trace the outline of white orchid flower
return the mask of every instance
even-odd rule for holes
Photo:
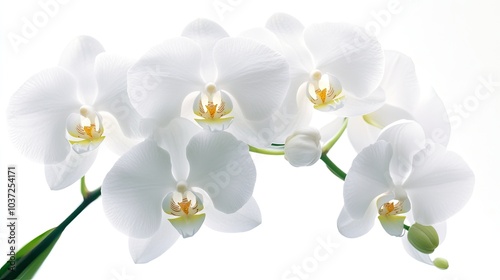
[[[236,232],[249,230],[260,224],[261,218],[259,209],[252,195],[256,177],[256,170],[248,150],[248,146],[227,132],[218,132],[202,131],[193,123],[185,119],[178,118],[173,120],[160,134],[157,142],[151,138],[136,146],[120,158],[107,175],[102,186],[102,193],[104,210],[111,223],[120,231],[130,236],[130,252],[135,262],[141,263],[150,261],[165,252],[181,235],[185,238],[193,236],[205,222],[208,226],[220,231]]]
[[[345,23],[323,23],[313,24],[305,28],[298,20],[288,14],[275,14],[267,21],[266,28],[272,32],[277,38],[278,42],[262,30],[249,32],[246,36],[253,37],[264,42],[284,55],[289,63],[291,80],[287,96],[278,112],[274,114],[274,124],[276,129],[275,143],[283,143],[286,137],[299,128],[306,126],[310,123],[312,108],[319,110],[334,113],[325,117],[330,121],[334,116],[345,117],[358,116],[374,111],[382,106],[384,101],[384,93],[378,86],[382,78],[384,70],[384,56],[381,46],[377,40],[369,35],[360,27]],[[324,119],[325,115],[321,113],[320,117]]]
[[[410,209],[415,222],[424,225],[432,225],[442,223],[462,209],[472,194],[474,182],[474,174],[462,158],[453,152],[447,151],[444,146],[425,139],[425,133],[419,124],[413,121],[399,121],[389,126],[381,132],[377,142],[362,150],[354,160],[352,166],[347,174],[344,186],[344,206],[338,219],[338,229],[345,237],[358,237],[367,233],[372,227],[377,216],[385,229],[390,235],[401,236],[403,232],[405,216]]]
[[[156,120],[160,126],[166,125],[174,118],[180,116],[184,101],[199,125],[211,131],[227,130],[240,139],[250,144],[261,143],[267,138],[255,136],[264,129],[270,130],[270,117],[280,106],[285,96],[289,83],[288,65],[284,57],[262,44],[247,38],[230,38],[225,30],[217,23],[204,19],[199,19],[188,25],[184,30],[181,37],[170,39],[148,51],[130,70],[128,76],[128,87],[130,99],[137,110],[143,117]],[[189,94],[195,92],[195,98],[186,98]]]
[[[448,144],[450,133],[450,124],[444,104],[435,92],[431,89],[422,89],[416,75],[413,61],[407,56],[401,53],[394,51],[385,51],[385,71],[383,79],[380,86],[386,94],[386,100],[384,105],[378,110],[359,116],[350,118],[349,122],[348,133],[350,140],[354,147],[358,152],[369,145],[375,142],[380,132],[383,128],[391,123],[401,119],[413,120],[419,123],[423,128],[427,137],[445,146]]]
[[[81,36],[72,41],[63,53],[58,67],[46,69],[29,78],[12,97],[8,109],[8,122],[13,141],[27,157],[44,163],[47,182],[52,190],[65,188],[84,176],[96,158],[97,149],[103,140],[123,146],[132,143],[122,133],[131,137],[135,136],[134,131],[138,125],[139,117],[128,100],[126,89],[126,74],[132,63],[124,58],[104,52],[102,45],[96,39],[86,36]]]

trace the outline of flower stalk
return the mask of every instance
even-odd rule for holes
[[[326,154],[327,153],[323,153],[320,158],[326,165],[329,170],[336,176],[340,179],[344,181],[345,181],[346,175],[346,173],[339,168]]]
[[[24,279],[23,275],[30,265],[38,259],[43,254],[48,252],[55,243],[68,225],[85,209],[101,195],[101,187],[95,190],[90,192],[86,189],[84,177],[81,181],[82,192],[84,199],[80,205],[60,224],[55,228],[36,246],[20,258],[16,260],[16,268],[13,270],[9,270],[10,263],[8,260],[1,270],[5,274],[0,275],[0,280],[5,279]],[[86,190],[85,194],[82,190]]]

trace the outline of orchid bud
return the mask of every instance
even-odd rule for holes
[[[303,128],[296,131],[292,134],[288,136],[285,142],[284,155],[285,159],[292,165],[296,167],[309,166],[313,164],[319,160],[321,156],[322,151],[320,141],[321,136],[318,130],[314,128],[308,127],[307,128]]]
[[[408,231],[408,239],[411,244],[415,248],[419,251],[425,254],[429,254],[433,253],[436,248],[438,247],[439,243],[439,237],[435,229],[431,226],[425,226],[417,223],[413,224]]]
[[[433,263],[435,267],[445,270],[446,269],[449,267],[449,264],[447,260],[443,258],[437,258],[433,260]]]

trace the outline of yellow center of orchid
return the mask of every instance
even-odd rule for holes
[[[399,214],[403,212],[403,203],[400,201],[389,201],[391,202],[384,203],[380,208],[378,212],[379,212],[379,215],[383,215],[387,216],[391,215],[395,215]]]
[[[194,119],[202,126],[210,130],[223,130],[227,128],[232,121],[233,117],[226,117],[232,110],[232,102],[228,95],[218,90],[214,83],[207,83],[204,90],[199,95],[193,105],[193,110],[196,115],[201,117],[203,119]]]
[[[204,118],[205,119],[213,119],[211,120],[219,119],[230,112],[232,108],[226,108],[226,103],[221,93],[217,91],[217,87],[212,83],[208,83],[205,87],[205,91],[200,95],[202,95],[198,102],[198,111],[195,110],[195,114]]]
[[[198,199],[195,194],[190,191],[187,186],[187,182],[182,181],[177,184],[177,191],[172,194],[170,198],[169,205],[168,209],[165,209],[167,214],[178,216],[192,216],[196,214],[203,209],[203,205],[198,203]],[[194,201],[194,203],[191,202]]]
[[[68,118],[66,123],[68,135],[69,135],[68,139],[74,150],[78,153],[94,150],[103,141],[105,137],[103,136],[104,130],[102,123],[102,117],[89,106],[82,106],[79,111],[80,114],[71,114]]]
[[[189,209],[191,205],[191,200],[189,200],[185,197],[184,197],[181,202],[177,202],[178,205],[183,212],[187,215],[189,214]]]
[[[96,139],[102,136],[104,129],[98,117],[96,112],[91,108],[87,106],[81,106],[80,111],[81,119],[79,123],[77,123],[75,128],[78,133],[75,135],[71,135],[78,138],[89,139]]]
[[[205,213],[200,213],[204,208],[202,200],[200,199],[198,195],[191,191],[186,182],[181,181],[177,183],[176,191],[171,192],[163,199],[162,208],[165,213],[174,216],[167,219],[174,226],[181,235],[185,238],[193,236],[199,229],[203,223],[205,218]]]
[[[217,109],[218,104],[215,104],[211,101],[209,101],[205,106],[210,117],[211,118],[213,119],[215,116]],[[217,113],[219,113],[218,111]]]
[[[170,204],[170,210],[172,210],[167,213],[176,216],[190,216],[194,215],[204,208],[203,207],[199,208],[198,206],[199,206],[196,200],[195,201],[194,205],[192,204],[192,200],[187,198],[187,194],[183,192],[182,196],[183,196],[181,201],[177,201],[173,198],[171,199]]]
[[[315,70],[310,73],[309,81],[307,87],[307,96],[310,102],[314,104],[314,108],[322,111],[326,111],[335,110],[341,108],[343,105],[344,94],[342,93],[342,89],[339,82],[335,78],[328,75],[323,75],[320,70]]]

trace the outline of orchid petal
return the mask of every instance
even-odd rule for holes
[[[131,103],[142,117],[156,119],[160,125],[166,125],[174,118],[180,115],[181,107],[183,99],[190,93],[202,89],[203,83],[200,72],[201,54],[200,47],[193,40],[183,37],[168,40],[162,44],[153,48],[142,57],[130,69],[128,73],[128,92]]]
[[[380,85],[386,92],[387,103],[393,106],[400,108],[412,113],[418,103],[420,95],[420,86],[416,75],[415,66],[410,57],[396,51],[384,51],[385,59],[385,69],[384,76]]]
[[[209,199],[205,200],[205,211],[207,215],[205,222],[207,226],[216,231],[232,233],[249,231],[261,224],[262,220],[260,209],[257,203],[252,196],[245,205],[237,211],[231,214],[224,213],[215,209]]]
[[[392,155],[392,150],[390,144],[384,141],[377,141],[376,143],[369,146],[361,151],[356,157],[346,177],[344,185],[344,207],[350,216],[354,219],[360,219],[364,216],[372,202],[378,196],[388,191],[392,185],[387,173]]]
[[[256,121],[264,119],[272,115],[279,107],[283,101],[289,85],[289,78],[288,65],[285,59],[281,55],[262,44],[250,39],[244,38],[225,38],[218,41],[214,48],[214,57],[218,70],[219,75],[217,84],[222,90],[226,91],[234,97],[241,109],[245,118],[252,121]]]
[[[369,124],[365,121],[364,116],[362,117],[353,117],[349,118],[349,123],[347,127],[348,136],[351,143],[355,150],[359,153],[363,149],[367,147],[371,144],[375,143],[380,132],[380,128],[374,126]]]
[[[140,117],[130,102],[127,91],[127,75],[128,69],[132,66],[133,62],[120,56],[106,53],[102,53],[96,57],[95,66],[95,72],[98,88],[98,94],[93,107],[98,111],[105,111],[110,113],[118,122],[122,131],[126,136],[131,137],[138,136]]]
[[[203,79],[206,81],[215,81],[217,72],[213,57],[213,49],[216,42],[221,39],[229,36],[225,30],[218,24],[208,19],[197,19],[186,26],[182,32],[182,36],[192,39],[200,45],[202,53],[202,57],[201,66]]]
[[[59,65],[71,73],[76,78],[78,87],[78,94],[83,104],[93,104],[97,91],[96,77],[94,71],[94,65],[96,56],[104,51],[103,46],[94,38],[87,36],[80,36],[70,42],[64,51],[60,58]]]
[[[338,218],[337,223],[337,227],[340,233],[344,236],[350,238],[356,238],[361,236],[369,232],[372,228],[374,224],[375,218],[377,214],[376,208],[373,201],[360,219],[353,219],[344,207],[341,212]]]
[[[107,175],[104,180],[102,187],[102,194],[104,211],[109,220],[117,229],[131,237],[140,238],[145,238],[151,236],[159,229],[162,217],[162,202],[167,193],[175,189],[176,183],[171,173],[171,167],[170,158],[167,152],[159,147],[151,140],[146,140],[133,148],[119,159]]]
[[[278,38],[273,32],[265,28],[253,28],[242,33],[239,36],[253,39],[263,44],[276,51],[285,57],[289,66],[289,70],[291,81],[300,82],[297,87],[290,87],[291,90],[294,90],[294,95],[296,94],[298,86],[308,80],[309,76],[309,72],[312,68],[312,60],[308,51],[303,43],[303,40],[299,40],[298,44],[291,46],[280,40]],[[299,46],[300,43],[303,46],[299,47],[304,52],[302,57],[298,57],[295,48]],[[304,55],[307,60],[307,67],[303,65]],[[299,77],[305,75],[305,78]]]
[[[385,93],[381,88],[377,88],[373,93],[363,98],[358,98],[347,93],[343,101],[343,106],[335,110],[334,113],[338,116],[348,117],[359,116],[367,114],[375,111],[383,106],[385,101]]]
[[[181,118],[177,118],[172,120],[166,128],[160,130],[157,141],[160,146],[169,152],[172,164],[172,172],[177,181],[184,181],[187,179],[189,171],[189,163],[186,156],[186,148],[192,137],[202,130],[187,119]]]
[[[402,119],[413,120],[413,116],[406,111],[391,105],[385,104],[379,109],[373,112],[366,114],[361,117],[350,118],[348,129],[349,138],[355,150],[359,152],[360,150],[376,141],[382,129],[392,123]]]
[[[448,144],[451,132],[451,127],[446,108],[443,102],[436,93],[434,89],[429,89],[424,97],[420,101],[417,107],[421,109],[414,111],[415,120],[423,127],[427,137],[431,139],[435,142],[445,146]]]
[[[425,142],[425,134],[422,128],[417,122],[403,120],[402,121],[398,121],[387,127],[380,133],[378,140],[383,140],[391,143],[393,151],[393,157],[390,166],[390,173],[393,180],[396,185],[401,185],[410,173],[413,159],[413,156],[418,152],[424,148]]]
[[[243,31],[245,32],[240,33],[239,37],[249,38],[257,41],[282,54],[283,54],[281,43],[277,36],[274,33],[267,29],[263,27],[258,27],[247,30]]]
[[[33,159],[39,161],[49,164],[63,161],[70,151],[70,145],[66,137],[66,118],[73,112],[78,112],[80,106],[76,94],[76,82],[71,74],[61,68],[57,67],[42,71],[28,79],[21,87],[11,98],[7,113],[7,118],[9,125],[9,129],[14,143],[24,155]]]
[[[297,129],[309,125],[311,121],[314,110],[312,103],[310,102],[305,94],[297,94],[304,92],[307,86],[305,82],[308,78],[308,75],[304,74],[292,78],[291,83],[284,101],[278,110],[274,113],[273,118],[274,131],[276,134],[273,143],[284,143],[286,138]]]
[[[251,198],[256,178],[256,170],[248,149],[248,146],[227,132],[213,132],[203,131],[192,138],[187,147],[187,156],[190,166],[190,173],[187,181],[193,187],[199,187],[208,193],[216,209],[225,213],[233,213],[240,209]]]
[[[320,71],[328,72],[336,77],[340,80],[342,87],[358,98],[362,98],[367,96],[373,92],[379,85],[384,73],[384,54],[380,44],[375,38],[370,36],[360,27],[354,25],[343,23],[322,23],[320,24],[314,24],[305,29],[304,34],[304,39],[306,44],[313,56],[316,62],[316,66]]]
[[[45,165],[45,174],[47,182],[49,186],[52,190],[59,190],[67,187],[71,185],[82,178],[87,172],[90,168],[94,162],[97,156],[97,150],[92,151],[88,153],[79,154],[72,150],[68,154],[65,160],[59,163],[53,164],[49,164]]]
[[[393,106],[385,103],[382,107],[377,110],[370,113],[364,115],[363,118],[367,124],[376,127],[380,130],[397,121],[402,120],[414,120],[414,117],[408,112],[398,107]]]
[[[267,20],[266,27],[274,33],[283,43],[282,49],[283,53],[288,60],[293,62],[290,66],[294,68],[306,70],[307,72],[313,70],[313,63],[311,55],[304,42],[303,38],[304,26],[295,18],[287,14],[281,13],[276,13]]]
[[[253,121],[245,120],[239,106],[235,106],[233,110],[233,119],[230,127],[226,131],[234,135],[237,139],[242,141],[250,145],[260,147],[266,147],[270,145],[273,141],[275,137],[275,130],[273,126],[274,124],[271,117],[258,121]]]
[[[162,218],[161,224],[159,228],[151,237],[142,239],[136,238],[129,238],[129,250],[132,257],[135,263],[147,263],[163,254],[165,252],[176,242],[180,235],[179,234],[167,219],[167,215],[164,214]]]
[[[106,138],[104,142],[109,149],[113,152],[118,155],[122,155],[134,146],[140,143],[141,140],[134,138],[130,138],[125,136],[118,122],[111,113],[104,112],[100,112],[103,119],[102,124],[104,127],[104,134]]]
[[[422,151],[415,155],[413,162],[413,168],[412,172],[406,181],[403,187],[406,191],[411,201],[413,214],[416,222],[426,225],[434,224],[442,222],[448,219],[464,207],[466,203],[471,197],[475,179],[474,174],[465,161],[458,155],[450,151],[446,151],[445,147],[439,144],[434,144],[427,149]]]

